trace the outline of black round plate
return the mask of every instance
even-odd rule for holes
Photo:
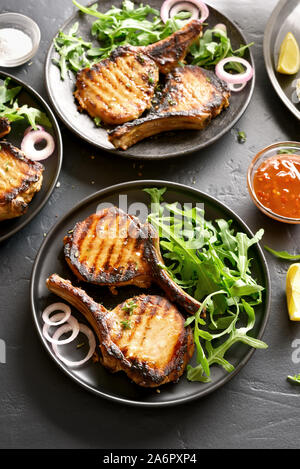
[[[300,45],[300,19],[299,0],[280,0],[276,6],[266,26],[264,37],[264,56],[266,68],[271,82],[275,90],[282,101],[295,116],[300,120],[300,101],[296,93],[296,80],[300,78],[300,71],[295,75],[286,75],[278,73],[276,70],[281,44],[285,36],[288,32],[292,32]]]
[[[72,229],[76,223],[95,212],[99,204],[110,203],[118,205],[120,195],[127,196],[128,207],[135,202],[149,203],[149,196],[142,190],[147,187],[168,187],[164,198],[167,202],[194,203],[199,202],[204,204],[207,219],[227,218],[233,220],[233,227],[253,237],[250,230],[240,218],[226,206],[207,194],[183,185],[162,181],[136,181],[117,185],[100,191],[85,199],[56,224],[48,235],[40,249],[35,262],[31,279],[31,302],[34,320],[39,335],[46,349],[52,358],[63,371],[76,382],[97,395],[121,403],[138,406],[166,406],[175,405],[196,399],[208,394],[221,386],[238,373],[255,351],[244,344],[237,344],[228,353],[227,358],[235,366],[235,370],[230,375],[220,367],[213,367],[212,374],[212,379],[211,383],[188,382],[185,376],[180,379],[179,383],[162,386],[159,393],[152,389],[143,389],[131,382],[123,372],[112,374],[99,364],[90,361],[78,369],[65,366],[55,355],[42,333],[43,322],[41,317],[43,309],[53,302],[61,301],[58,297],[48,291],[45,282],[49,275],[56,273],[67,279],[76,282],[75,278],[64,260],[63,251],[63,239],[68,230]],[[251,250],[252,265],[254,274],[260,284],[265,287],[263,302],[256,310],[256,323],[253,333],[255,337],[261,338],[267,322],[269,312],[270,290],[270,283],[267,265],[260,246],[254,246]],[[139,288],[131,287],[119,288],[117,296],[111,294],[107,288],[84,284],[83,288],[97,301],[110,308],[141,292]],[[64,351],[71,360],[77,360],[76,351],[74,347]],[[73,313],[81,322],[85,322],[83,317],[73,309]],[[160,293],[159,289],[152,288],[151,293]]]
[[[20,105],[26,104],[41,110],[46,113],[52,125],[52,129],[47,129],[54,137],[56,145],[53,155],[42,162],[45,168],[43,175],[43,182],[41,190],[35,195],[29,205],[27,212],[23,216],[9,220],[0,221],[0,242],[8,238],[20,230],[34,218],[46,203],[55,187],[60,172],[63,155],[63,148],[60,130],[55,117],[50,108],[40,95],[29,86],[22,81],[8,74],[0,71],[0,84],[8,77],[11,77],[10,87],[22,86],[22,89],[17,98]],[[26,119],[12,123],[11,128],[11,132],[6,137],[7,141],[20,148],[21,143],[25,130],[29,125]]]
[[[159,159],[185,155],[201,149],[213,143],[231,129],[240,118],[249,104],[255,84],[254,77],[241,92],[232,94],[229,108],[211,122],[205,130],[186,130],[163,133],[144,140],[125,151],[116,150],[108,140],[106,131],[96,127],[92,119],[85,113],[79,113],[73,94],[75,87],[75,76],[65,80],[61,81],[58,67],[52,63],[57,54],[52,43],[49,50],[45,66],[46,85],[49,97],[58,115],[69,129],[81,138],[101,149],[126,157],[145,159]],[[240,47],[241,44],[247,44],[247,41],[235,24],[216,9],[209,7],[210,13],[208,20],[209,28],[223,22],[227,27],[234,49]],[[76,12],[60,29],[66,33],[75,22],[79,21],[79,33],[84,39],[91,40],[90,30],[92,22],[96,19]],[[103,0],[99,5],[100,11],[105,12],[111,7],[111,1]],[[155,8],[160,9],[162,0],[149,0],[148,3]],[[245,56],[254,67],[254,61],[250,51]]]

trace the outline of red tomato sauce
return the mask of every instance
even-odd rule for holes
[[[300,156],[287,154],[285,155],[277,155],[269,158],[260,165],[254,174],[253,185],[256,196],[263,206],[269,209],[273,212],[284,217],[295,218],[300,218]]]

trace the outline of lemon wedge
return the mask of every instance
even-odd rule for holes
[[[296,74],[300,69],[300,52],[298,44],[296,39],[290,31],[285,37],[281,45],[280,50],[278,63],[277,70],[280,73],[290,75]]]
[[[300,321],[300,263],[295,263],[290,266],[287,273],[286,282],[286,289],[287,303],[290,320],[295,321]]]

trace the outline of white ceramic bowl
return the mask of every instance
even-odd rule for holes
[[[36,53],[38,49],[40,41],[41,35],[40,30],[37,24],[30,18],[24,15],[16,13],[4,13],[0,15],[0,30],[6,28],[12,28],[17,29],[28,35],[31,39],[32,43],[32,47],[31,51],[24,55],[19,57],[16,59],[0,57],[0,66],[5,67],[15,67],[23,64],[29,61]]]

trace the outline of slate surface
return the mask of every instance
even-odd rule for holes
[[[245,0],[218,0],[209,2],[232,17],[242,29],[249,41],[255,41],[254,54],[257,70],[257,83],[253,98],[246,113],[233,131],[226,135],[217,143],[203,151],[180,159],[140,164],[103,153],[82,142],[61,125],[64,147],[64,159],[59,188],[55,190],[49,202],[28,227],[0,246],[0,338],[6,342],[6,364],[0,364],[0,448],[238,448],[298,448],[300,429],[300,389],[289,384],[285,379],[288,374],[300,372],[300,366],[292,362],[292,342],[300,336],[300,325],[289,322],[285,302],[284,282],[288,264],[274,259],[267,254],[272,282],[272,298],[271,315],[264,338],[269,345],[268,351],[257,351],[241,372],[222,388],[205,398],[184,406],[157,410],[128,408],[98,398],[83,390],[62,373],[49,358],[42,347],[33,324],[29,302],[29,284],[32,265],[44,235],[58,219],[84,197],[103,187],[121,182],[143,178],[165,179],[190,185],[212,194],[235,210],[254,231],[263,226],[266,232],[264,242],[277,249],[300,250],[300,227],[280,224],[265,217],[254,207],[247,192],[245,175],[247,167],[257,150],[275,141],[286,140],[299,140],[299,122],[288,112],[271,87],[265,70],[262,49],[264,27],[277,1],[252,2]],[[70,0],[0,0],[0,10],[20,12],[30,16],[39,23],[42,33],[41,45],[33,63],[9,71],[31,85],[47,100],[44,85],[44,61],[49,42],[59,27],[74,11]],[[246,144],[238,144],[235,135],[236,130],[243,130],[247,135]]]

